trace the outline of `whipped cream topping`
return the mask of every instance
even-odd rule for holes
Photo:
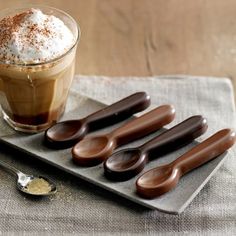
[[[52,15],[47,15],[38,9],[32,9],[13,16],[4,17],[0,22],[0,61],[4,61],[6,63],[36,63],[45,62],[56,58],[62,55],[72,47],[76,40],[68,27],[58,18]]]

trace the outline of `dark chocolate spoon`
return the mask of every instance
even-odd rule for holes
[[[57,123],[45,131],[45,137],[46,143],[55,148],[59,149],[64,148],[71,147],[84,137],[87,133],[98,129],[106,127],[128,118],[134,114],[141,111],[145,110],[150,104],[150,97],[144,92],[138,92],[98,111],[82,119],[76,120],[69,120]]]
[[[199,115],[200,116],[194,116],[189,118],[168,130],[162,133],[153,139],[142,145],[138,147],[125,149],[115,153],[104,162],[104,169],[106,177],[117,180],[126,180],[131,178],[141,172],[144,168],[149,159],[153,157],[157,158],[158,156],[166,154],[179,148],[191,142],[196,138],[203,134],[207,129],[207,124],[206,119]]]
[[[229,129],[223,129],[190,150],[171,163],[157,167],[146,172],[137,179],[136,183],[137,193],[141,196],[145,198],[153,198],[157,196],[161,195],[169,191],[176,186],[179,180],[183,175],[192,170],[215,158],[226,151],[228,149],[234,145],[236,139],[235,132]]]
[[[98,164],[102,162],[112,154],[113,150],[119,146],[127,143],[142,137],[155,131],[160,128],[169,123],[174,119],[175,113],[175,109],[170,105],[163,105],[141,116],[130,121],[117,129],[114,130],[110,133],[105,134],[101,135],[86,137],[73,147],[72,151],[72,155],[74,162],[80,165],[87,166],[92,166]]]

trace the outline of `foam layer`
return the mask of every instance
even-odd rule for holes
[[[38,63],[48,61],[56,58],[62,55],[72,47],[76,40],[68,27],[58,18],[52,15],[46,15],[38,9],[32,9],[13,16],[4,17],[0,22],[0,60],[6,63]]]

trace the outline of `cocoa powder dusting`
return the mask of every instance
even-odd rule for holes
[[[0,22],[0,47],[4,49],[5,48],[7,47],[7,43],[12,39],[14,38],[14,33],[17,32],[22,22],[26,15],[31,14],[31,12],[29,11],[14,15],[16,16],[10,16],[3,18]],[[1,56],[2,59],[6,59],[7,55],[3,53]],[[13,54],[12,56],[14,56]]]
[[[30,24],[26,27],[28,31],[27,33],[27,37],[22,38],[19,35],[17,39],[16,38],[14,33],[18,32],[26,16],[28,17],[33,13],[32,9],[27,11],[13,16],[8,16],[4,18],[0,21],[0,46],[4,52],[0,54],[0,60],[9,60],[9,56],[13,61],[19,61],[20,58],[19,55],[13,55],[15,54],[8,55],[10,54],[5,51],[7,50],[9,41],[13,40],[18,40],[22,45],[21,51],[25,51],[25,46],[23,45],[30,45],[32,46],[38,50],[40,50],[40,46],[44,43],[36,39],[38,34],[44,35],[44,36],[48,37],[53,36],[53,32],[48,29],[47,27],[48,19],[44,21],[43,27],[44,25],[43,29],[41,26],[40,28],[38,24]],[[39,62],[42,58],[38,58]]]

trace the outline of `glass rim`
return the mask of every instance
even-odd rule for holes
[[[21,10],[29,8],[29,9],[35,7],[41,9],[50,9],[61,13],[66,16],[73,22],[77,29],[77,33],[75,42],[73,44],[66,52],[61,55],[57,57],[46,61],[33,63],[18,63],[11,61],[7,62],[7,63],[1,60],[0,61],[0,65],[18,66],[29,67],[39,66],[44,65],[55,62],[63,58],[71,52],[77,45],[80,39],[81,33],[81,31],[79,25],[75,19],[70,15],[66,12],[57,8],[49,6],[44,5],[32,4],[27,4],[20,7],[13,7],[7,8],[0,10],[0,14],[5,11],[10,11],[8,12],[15,10]]]

